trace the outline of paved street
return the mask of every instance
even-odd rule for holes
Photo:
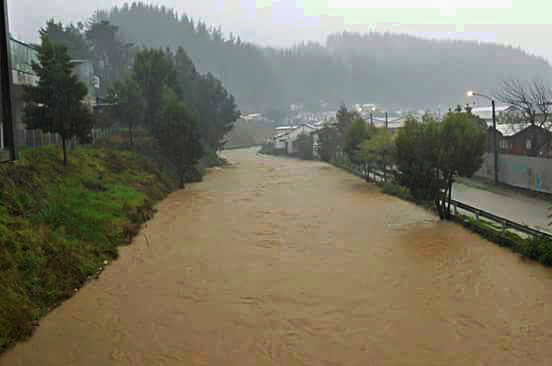
[[[470,185],[460,183],[456,183],[453,188],[453,199],[490,212],[494,214],[538,229],[547,231],[552,233],[552,226],[548,225],[551,219],[547,216],[552,212],[550,208],[552,204],[544,200],[531,197],[514,192],[500,189],[495,193]]]

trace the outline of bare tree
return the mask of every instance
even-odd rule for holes
[[[550,144],[552,135],[550,132],[552,129],[551,112],[552,114],[552,90],[550,86],[542,80],[536,79],[531,82],[525,82],[515,79],[511,79],[502,82],[500,90],[495,97],[498,100],[513,107],[515,113],[507,113],[499,116],[500,120],[505,123],[511,124],[512,128],[520,130],[528,126],[536,126],[545,130],[540,133],[530,135],[531,142],[529,156],[536,156],[539,150],[546,144]]]
[[[531,82],[525,82],[515,79],[511,79],[502,82],[499,92],[496,95],[496,99],[513,107],[517,112],[521,114],[521,120],[527,124],[549,129],[549,118],[552,111],[552,89],[542,80],[535,79]]]

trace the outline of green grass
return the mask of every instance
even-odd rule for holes
[[[42,317],[49,308],[72,295],[74,289],[79,287],[102,266],[103,261],[117,258],[118,247],[129,242],[122,227],[127,224],[141,224],[153,215],[153,204],[175,188],[174,182],[163,174],[156,165],[132,152],[92,148],[81,148],[69,152],[70,166],[63,168],[59,147],[51,146],[26,151],[19,162],[0,165],[0,352],[4,351],[17,341],[24,339],[32,333],[31,321]]]
[[[478,221],[474,218],[463,215],[459,215],[455,219],[467,228],[488,240],[496,243],[503,247],[507,247],[523,256],[547,266],[552,266],[552,240],[544,237],[532,237],[528,238],[522,237],[512,232],[507,230],[503,232],[500,226],[490,222],[483,220]]]

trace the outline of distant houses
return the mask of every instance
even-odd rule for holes
[[[324,123],[319,122],[318,123],[310,124],[306,123],[298,126],[282,126],[276,128],[277,133],[272,137],[271,142],[274,147],[275,153],[279,154],[296,155],[298,151],[296,142],[299,136],[303,134],[310,136],[316,131],[322,128]],[[316,144],[313,142],[313,153],[316,154]],[[317,140],[314,136],[313,140]]]
[[[497,123],[496,125],[498,150],[502,154],[548,158],[552,158],[551,144],[552,138],[552,133],[548,130],[540,126],[524,122],[515,108],[511,106],[497,106],[495,112]],[[493,124],[491,107],[484,107],[482,108],[474,108],[471,112],[486,122],[488,129],[488,152],[493,152],[492,137],[492,131]],[[513,117],[508,119],[515,122],[504,123],[503,117],[506,117],[509,113]]]

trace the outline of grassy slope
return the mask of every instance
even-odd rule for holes
[[[52,146],[24,152],[22,159],[14,164],[0,165],[0,353],[16,342],[32,334],[32,321],[41,317],[52,307],[68,297],[102,266],[103,262],[117,257],[117,247],[129,242],[130,236],[129,231],[135,233],[138,225],[150,218],[154,211],[153,204],[174,189],[174,182],[163,175],[157,167],[134,153],[107,149],[79,148],[69,153],[70,165],[64,170],[59,149]]]

